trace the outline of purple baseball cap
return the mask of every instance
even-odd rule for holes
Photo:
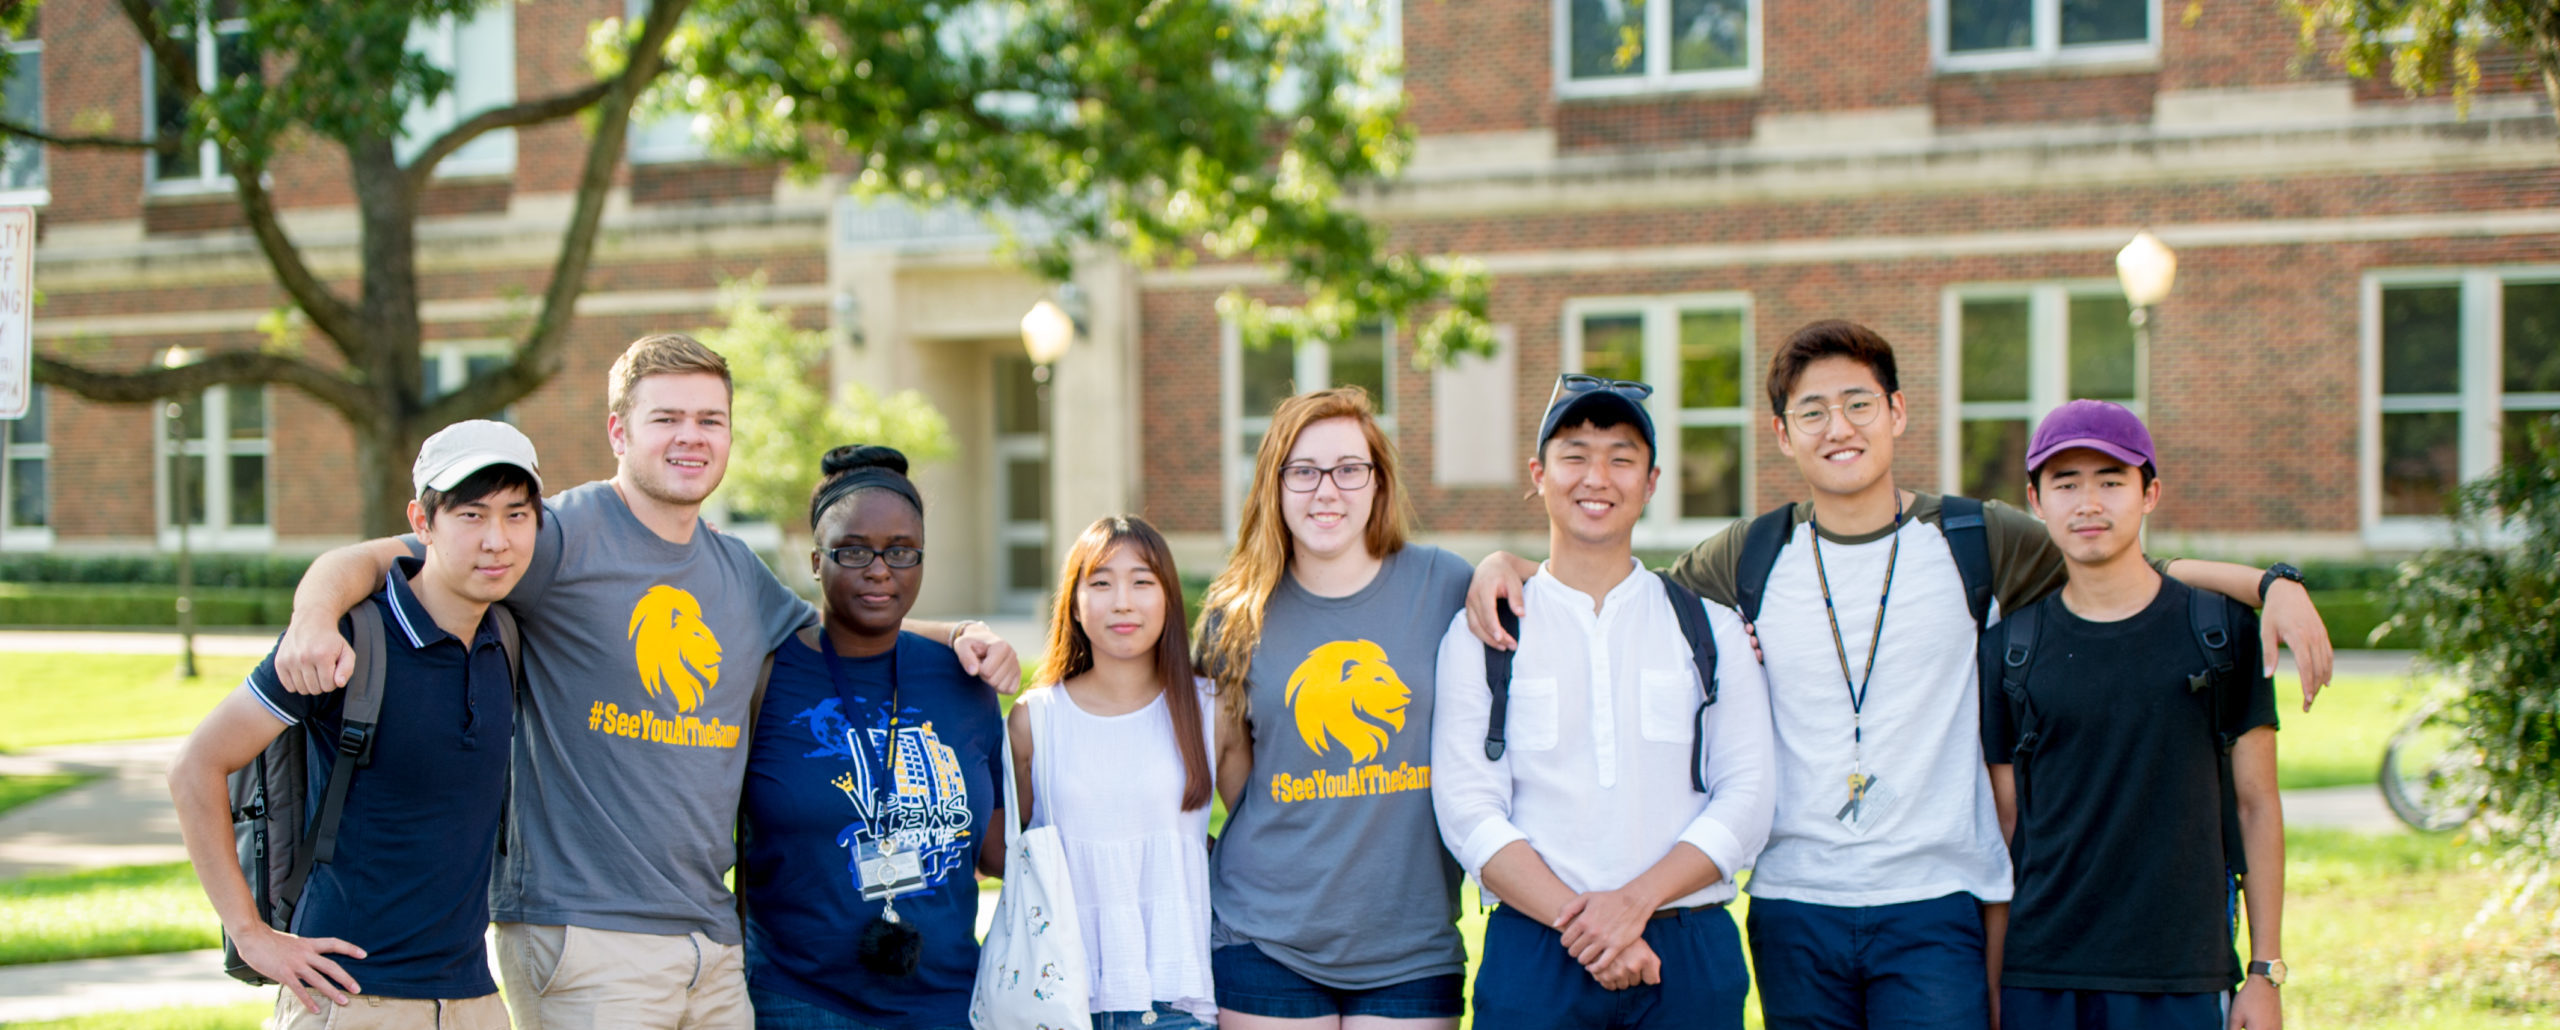
[[[2075,448],[2088,448],[2157,472],[2152,439],[2142,421],[2126,407],[2109,401],[2083,399],[2071,401],[2050,412],[2036,429],[2029,444],[2025,464],[2030,475],[2059,452]]]

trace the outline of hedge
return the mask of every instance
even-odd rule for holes
[[[0,625],[14,627],[175,627],[175,587],[146,584],[37,584],[0,582]],[[268,588],[200,587],[193,594],[193,607],[199,627],[281,627],[290,620],[291,590]]]
[[[176,584],[176,559],[170,554],[103,555],[65,555],[46,553],[0,553],[0,583],[105,584]],[[314,559],[309,556],[279,556],[238,553],[200,553],[193,557],[193,577],[198,586],[292,589]]]

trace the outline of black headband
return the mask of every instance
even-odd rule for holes
[[[854,468],[825,482],[811,502],[810,522],[813,532],[825,510],[855,491],[866,488],[886,489],[904,498],[922,515],[922,501],[912,482],[907,476],[889,468],[875,465]]]

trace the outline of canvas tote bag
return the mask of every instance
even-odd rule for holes
[[[969,1014],[974,1030],[1088,1030],[1090,1026],[1090,971],[1062,844],[1055,826],[1016,830],[1024,819],[1018,798],[1011,735],[1006,732],[1003,747],[1008,852],[997,910],[982,948]],[[1030,719],[1036,755],[1044,712]]]

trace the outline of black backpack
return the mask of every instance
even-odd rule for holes
[[[2186,676],[2188,693],[2206,695],[2216,750],[2224,862],[2231,875],[2246,875],[2247,865],[2239,824],[2231,756],[2235,738],[2221,729],[2222,712],[2238,666],[2229,629],[2231,600],[2213,591],[2191,590],[2191,624],[2206,657],[2206,667]],[[1986,634],[1985,654],[1999,655],[1998,683],[2001,694],[2016,712],[2017,738],[2011,757],[2018,806],[2024,807],[2030,788],[2029,762],[2041,742],[2040,721],[2026,684],[2036,642],[2040,608],[2059,599],[2049,598],[2010,615]],[[2013,859],[2019,853],[2023,835],[2012,845]]]
[[[288,933],[313,866],[334,861],[338,829],[354,769],[370,764],[387,671],[385,633],[378,602],[368,598],[350,612],[355,667],[346,689],[337,758],[315,812],[311,810],[306,747],[311,729],[301,722],[279,733],[261,755],[228,777],[236,856],[262,922]],[[496,623],[514,684],[522,683],[520,634],[513,615],[502,605],[492,605],[486,611]],[[223,940],[225,972],[236,979],[259,986],[275,983],[242,960],[227,932]]]
[[[1969,611],[1979,631],[1987,620],[1993,597],[1993,581],[1983,501],[1948,494],[1942,498],[1940,529],[1947,542],[1964,587]],[[1791,541],[1794,503],[1789,501],[1752,520],[1747,529],[1735,579],[1736,607],[1746,622],[1757,625],[1768,579],[1781,550]]]
[[[1691,767],[1693,789],[1700,794],[1708,792],[1704,780],[1704,718],[1717,697],[1716,672],[1717,652],[1706,613],[1699,597],[1665,573],[1655,572],[1671,601],[1682,634],[1690,648],[1703,696],[1693,721],[1693,743]],[[1492,701],[1484,745],[1487,760],[1500,760],[1506,750],[1505,731],[1514,652],[1485,646],[1486,673]],[[1497,619],[1515,643],[1519,640],[1519,617],[1507,604],[1497,601]]]

